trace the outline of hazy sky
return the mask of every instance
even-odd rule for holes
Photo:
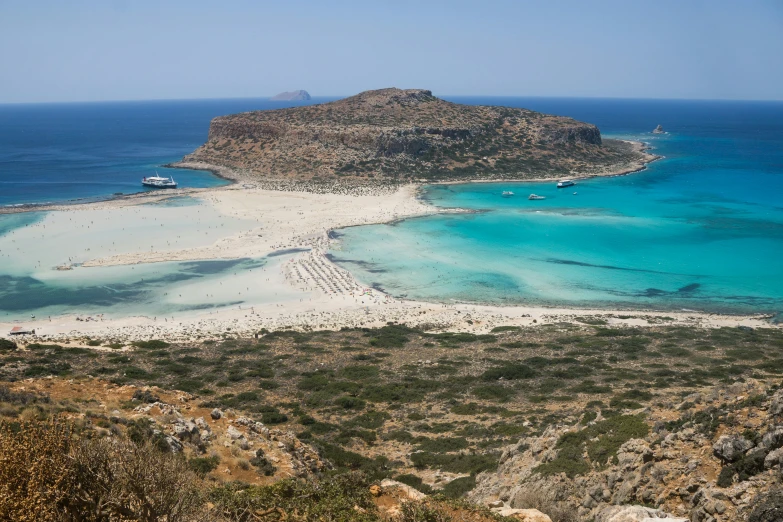
[[[657,0],[653,1],[397,0],[153,1],[141,0],[0,0],[0,102],[62,101],[191,98],[258,97],[301,88],[316,96],[347,95],[368,89],[393,86],[428,88],[441,95],[488,95],[695,98],[783,99],[783,0]]]

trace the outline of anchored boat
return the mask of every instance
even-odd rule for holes
[[[177,183],[172,177],[168,178],[159,176],[156,170],[156,175],[154,176],[146,177],[142,179],[142,185],[147,187],[156,188],[177,188]]]
[[[503,191],[502,194],[503,197],[510,197],[514,195],[515,194],[511,191]]]
[[[528,198],[530,200],[543,200],[547,198],[544,196],[540,196],[535,194],[531,194]]]
[[[563,180],[557,183],[557,188],[564,188],[575,185],[575,182],[571,180]]]

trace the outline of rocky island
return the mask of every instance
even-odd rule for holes
[[[211,166],[216,170],[242,171],[257,179],[332,181],[391,181],[395,182],[448,180],[527,179],[616,174],[638,170],[655,157],[644,152],[641,145],[624,141],[603,139],[597,126],[568,118],[508,107],[463,105],[436,98],[429,90],[390,88],[365,92],[337,101],[310,106],[251,112],[218,117],[212,120],[207,142],[185,158],[178,166],[196,168]]]
[[[270,100],[275,101],[301,101],[310,100],[311,98],[310,94],[304,90],[295,90],[297,91],[283,92],[278,94],[270,98]]]

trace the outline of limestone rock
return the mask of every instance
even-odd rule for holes
[[[746,451],[753,447],[752,443],[743,437],[736,435],[723,435],[717,440],[713,446],[713,451],[715,456],[726,462],[734,462],[740,459]]]
[[[217,420],[221,418],[223,416],[223,412],[219,409],[218,408],[214,408],[210,413],[210,415],[213,420]]]
[[[232,425],[228,427],[226,433],[231,440],[237,440],[241,438],[244,438],[244,434],[237,429],[237,428]]]
[[[687,518],[678,518],[660,510],[637,505],[631,505],[629,506],[610,506],[600,511],[595,518],[595,522],[650,522],[665,519],[671,522],[689,522]]]
[[[783,412],[783,389],[782,389],[775,392],[770,403],[769,410],[769,414],[773,416],[780,416]]]
[[[626,442],[619,448],[617,456],[620,467],[624,469],[635,469],[643,464],[651,461],[653,457],[653,453],[648,444],[644,440],[638,439],[631,439]]]
[[[783,447],[778,449],[774,450],[767,455],[764,460],[764,465],[766,469],[772,468],[776,466],[783,465]]]
[[[392,489],[396,489],[402,492],[406,495],[409,500],[421,500],[427,497],[426,495],[406,484],[396,481],[388,479],[384,479],[380,484],[380,486],[383,490]]]
[[[500,516],[515,518],[521,521],[528,522],[552,522],[551,518],[547,515],[536,509],[522,509],[506,508],[495,511]]]
[[[783,425],[778,425],[774,426],[771,426],[763,437],[760,446],[763,450],[769,451],[783,446]]]
[[[663,134],[666,132],[660,124],[651,132],[654,134]]]
[[[175,438],[168,435],[164,437],[164,440],[167,445],[169,449],[172,453],[177,453],[182,452],[183,446],[180,441]]]

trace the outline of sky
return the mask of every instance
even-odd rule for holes
[[[572,0],[362,0],[188,1],[115,0],[0,0],[0,103],[75,101],[263,97],[289,90],[306,89],[314,96],[345,96],[369,89],[390,87],[431,89],[436,95],[737,99],[783,99],[783,0],[658,0],[654,1]]]

